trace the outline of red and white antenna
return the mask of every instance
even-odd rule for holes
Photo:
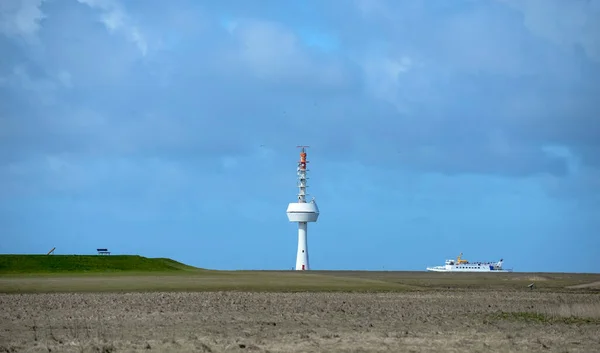
[[[297,172],[299,193],[298,194],[298,203],[305,203],[307,194],[306,189],[308,187],[307,182],[308,179],[307,174],[308,169],[307,168],[307,162],[308,164],[306,149],[310,146],[297,146],[297,148],[301,148],[300,156],[300,160],[298,162]]]

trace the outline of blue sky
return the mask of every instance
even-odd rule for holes
[[[0,2],[0,253],[44,253],[56,246],[56,254],[94,254],[97,247],[107,247],[115,253],[173,258],[195,266],[219,269],[291,269],[295,263],[298,226],[287,221],[286,206],[295,200],[297,144],[309,145],[310,191],[322,210],[318,223],[308,225],[308,244],[312,269],[420,270],[463,253],[468,260],[505,260],[506,266],[519,271],[600,272],[600,40],[600,1],[570,0],[401,1],[369,0],[241,1],[9,0]]]

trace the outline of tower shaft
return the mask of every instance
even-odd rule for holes
[[[309,261],[307,239],[307,222],[298,222],[298,244],[296,264],[296,270],[309,270]]]

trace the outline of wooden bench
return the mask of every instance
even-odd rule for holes
[[[102,248],[104,249],[97,249],[98,255],[110,255],[110,251],[109,253],[108,249]]]

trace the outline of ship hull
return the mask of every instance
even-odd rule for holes
[[[492,270],[486,269],[488,270],[468,269],[456,269],[434,268],[428,267],[427,270],[429,272],[443,272],[464,273],[501,273],[514,272],[511,270],[504,269],[500,270]]]
[[[433,267],[427,267],[427,271],[432,272],[439,272],[470,273],[503,273],[512,272],[512,269],[493,269],[488,266],[479,268],[462,268],[455,266],[437,266]]]

